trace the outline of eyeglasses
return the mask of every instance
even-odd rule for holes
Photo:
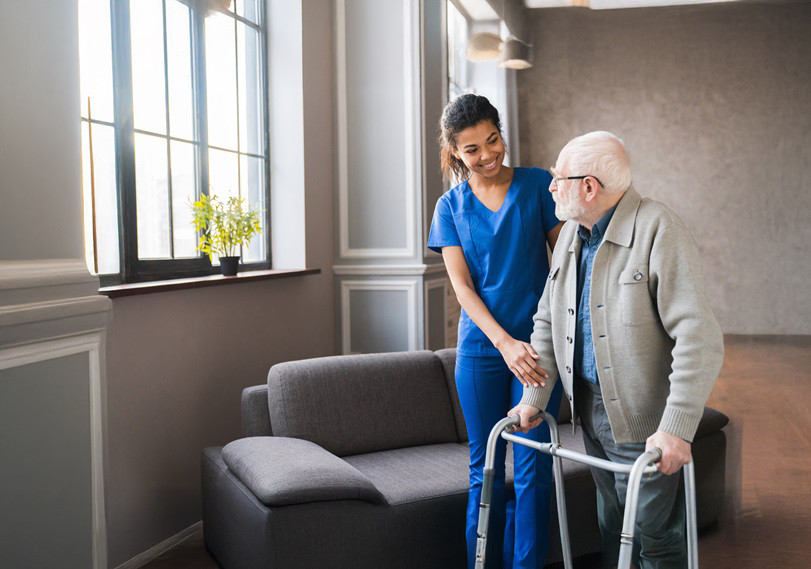
[[[596,176],[590,175],[585,175],[581,176],[556,177],[551,181],[557,186],[560,181],[567,180],[573,180],[584,179],[588,177],[591,177],[595,179],[603,189],[605,188],[604,184]]]

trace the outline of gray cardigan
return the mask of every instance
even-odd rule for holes
[[[619,443],[643,442],[658,429],[691,442],[723,361],[723,337],[705,295],[699,254],[696,245],[682,221],[663,204],[641,196],[631,187],[620,200],[594,259],[590,303],[595,359],[605,406],[614,438]],[[575,419],[573,396],[573,375],[577,269],[581,240],[576,236],[577,223],[569,220],[562,229],[552,258],[549,276],[535,316],[531,344],[540,356],[540,364],[550,374],[545,387],[525,388],[521,402],[545,409],[555,382],[560,376]]]

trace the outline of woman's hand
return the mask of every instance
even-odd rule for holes
[[[525,387],[542,387],[546,385],[543,380],[548,378],[547,372],[540,367],[537,362],[539,357],[530,344],[520,341],[508,336],[504,341],[500,342],[496,346],[511,371]]]

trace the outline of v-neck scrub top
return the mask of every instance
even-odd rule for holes
[[[514,168],[513,178],[500,209],[492,211],[479,201],[466,180],[441,196],[436,205],[427,245],[429,249],[439,252],[446,246],[461,246],[477,293],[497,322],[515,339],[528,342],[533,328],[532,317],[536,311],[549,270],[546,249],[546,233],[553,229],[559,222],[554,213],[555,205],[548,188],[552,178],[547,171],[537,168]],[[458,354],[468,356],[499,356],[500,352],[462,309],[458,331]]]

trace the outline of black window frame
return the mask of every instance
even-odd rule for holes
[[[200,253],[194,258],[172,259],[138,259],[135,155],[135,134],[141,132],[134,128],[133,90],[131,69],[130,0],[110,0],[113,82],[114,123],[95,120],[89,121],[114,127],[118,208],[119,251],[119,274],[99,274],[101,286],[110,286],[123,284],[211,275],[219,273],[219,267],[212,265],[208,255]],[[189,0],[161,0],[165,19],[167,1],[180,1],[190,8],[191,28],[192,85],[195,109],[193,113],[197,153],[197,195],[209,193],[206,72],[205,74],[205,3]],[[247,155],[262,159],[264,164],[264,184],[265,206],[262,215],[266,260],[240,264],[240,270],[262,270],[271,268],[270,209],[270,163],[267,37],[266,5],[261,1],[257,3],[258,24],[230,11],[226,15],[256,30],[260,38],[261,59],[262,117],[264,157],[238,150],[237,156]],[[171,140],[187,140],[174,138],[166,131],[167,147]],[[165,47],[167,30],[164,20],[163,39]],[[171,176],[169,176],[169,194],[171,202]],[[164,62],[164,73],[168,76],[168,66]],[[170,231],[173,220],[169,215]],[[171,173],[171,161],[167,166]]]

